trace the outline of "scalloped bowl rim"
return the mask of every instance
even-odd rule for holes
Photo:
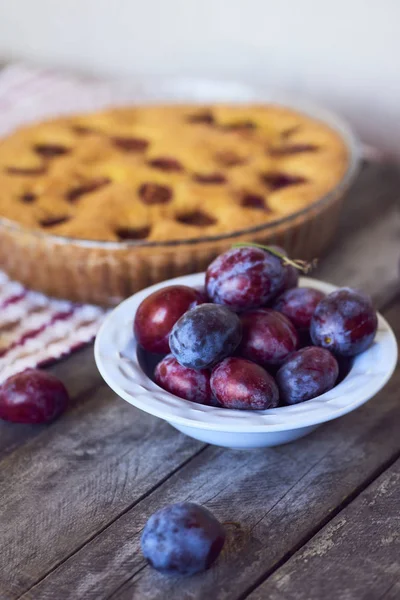
[[[132,333],[132,325],[137,308],[145,297],[163,287],[176,284],[200,287],[204,284],[204,272],[175,278],[153,285],[131,296],[108,314],[97,335],[94,348],[96,364],[104,380],[115,393],[134,406],[170,423],[192,428],[225,432],[251,433],[284,431],[321,424],[351,412],[369,400],[381,390],[393,374],[397,361],[397,343],[393,331],[382,315],[378,314],[378,331],[373,345],[363,353],[355,357],[350,373],[336,387],[316,398],[294,405],[259,411],[243,411],[205,406],[182,399],[162,389],[145,374],[137,359],[137,345]],[[316,279],[301,277],[300,286],[308,286],[329,293],[339,287]]]

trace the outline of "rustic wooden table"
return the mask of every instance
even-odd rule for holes
[[[204,599],[208,600],[317,599],[400,599],[400,369],[378,397],[348,416],[326,424],[304,439],[285,446],[257,451],[235,451],[208,446],[184,436],[162,421],[141,412],[116,397],[101,380],[93,360],[92,346],[53,367],[53,371],[67,383],[73,399],[69,412],[51,426],[33,427],[0,423],[0,600],[57,600]],[[397,204],[400,187],[400,177],[394,168],[371,166],[365,168],[348,202],[336,242],[315,275],[334,283],[357,286],[372,294],[380,309],[400,336],[400,282],[398,278],[398,260],[400,256],[400,227]],[[228,521],[228,541],[220,558],[210,571],[185,579],[166,578],[148,567],[140,553],[139,538],[149,514],[168,503],[186,500],[200,503],[212,510],[221,521]]]

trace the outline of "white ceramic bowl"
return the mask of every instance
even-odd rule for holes
[[[212,444],[234,448],[253,448],[280,445],[304,436],[323,423],[339,417],[358,408],[382,389],[393,373],[397,360],[397,343],[391,328],[383,317],[379,315],[378,330],[374,343],[369,349],[355,358],[349,374],[332,390],[316,398],[296,405],[261,411],[240,411],[200,405],[180,398],[160,388],[148,375],[151,366],[143,358],[132,335],[132,325],[137,308],[144,298],[154,291],[171,284],[182,284],[200,288],[204,283],[204,274],[200,273],[177,278],[152,286],[137,293],[123,302],[108,315],[97,336],[95,344],[95,357],[98,368],[105,381],[120,397],[142,410],[165,420],[177,429],[194,438]],[[310,278],[301,278],[300,285],[313,287],[328,293],[336,289],[333,285]]]

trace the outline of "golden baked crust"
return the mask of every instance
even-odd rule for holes
[[[219,235],[262,224],[296,212],[314,203],[336,186],[348,168],[348,151],[341,137],[326,125],[294,111],[274,105],[215,105],[206,107],[173,105],[117,108],[97,113],[69,116],[21,128],[0,142],[0,215],[27,227],[58,235],[91,240],[129,240],[168,241]]]

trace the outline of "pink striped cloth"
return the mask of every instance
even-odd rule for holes
[[[4,272],[0,271],[0,383],[13,374],[30,367],[47,365],[67,355],[93,340],[104,315],[104,311],[98,307],[86,305],[78,305],[68,302],[48,298],[38,293],[27,290],[17,282],[11,281]],[[98,81],[85,81],[46,70],[17,65],[13,65],[0,70],[0,136],[4,135],[23,123],[65,113],[83,110],[90,110],[112,104],[125,103],[132,95],[132,88],[126,89]]]
[[[20,284],[9,279],[4,273],[0,271],[0,383],[11,375],[29,367],[42,366],[48,365],[78,349],[93,340],[104,315],[104,311],[98,307],[87,305],[77,305],[66,301],[51,299],[43,295],[26,289]]]

